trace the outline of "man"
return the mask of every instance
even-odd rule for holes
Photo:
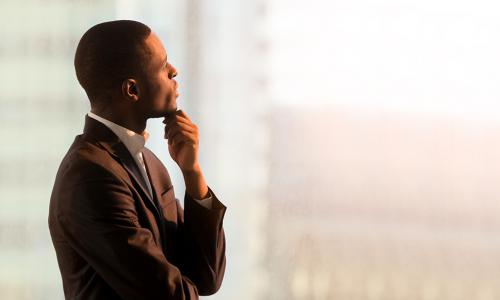
[[[198,129],[184,112],[177,110],[177,96],[176,69],[168,62],[166,52],[160,40],[147,26],[139,22],[122,20],[98,24],[87,31],[79,42],[74,60],[77,78],[90,100],[91,110],[86,117],[83,134],[76,137],[59,167],[50,201],[48,223],[62,278],[66,299],[198,299],[198,295],[211,295],[220,288],[225,269],[225,239],[222,225],[226,208],[206,184],[198,159]],[[182,172],[186,187],[183,209],[175,197],[167,170],[155,155],[143,145],[148,135],[145,130],[147,119],[165,117],[165,137],[168,141],[168,151]]]

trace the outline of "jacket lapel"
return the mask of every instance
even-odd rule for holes
[[[153,165],[155,160],[152,154],[149,149],[145,148],[143,152],[143,158],[146,166],[146,170],[149,177],[154,195],[158,200],[161,199],[162,193],[172,187],[171,183],[170,178],[160,178],[159,174],[154,171]]]
[[[139,167],[124,144],[120,142],[113,145],[111,149],[108,148],[108,151],[118,159],[122,164],[132,178],[140,187],[143,192],[152,203],[152,199],[153,200],[145,181],[146,180],[140,171]],[[104,143],[100,143],[103,147],[107,148],[108,147]]]
[[[160,221],[161,225],[162,245],[165,255],[170,259],[169,253],[171,252],[166,251],[168,245],[167,244],[166,226],[168,226],[166,223],[166,215],[164,215],[161,202],[161,194],[163,190],[164,185],[167,184],[171,187],[170,179],[162,182],[162,178],[159,177],[157,173],[158,168],[153,167],[154,162],[153,155],[148,148],[144,148],[143,153],[143,157],[146,168],[146,171],[149,177],[151,184],[154,199],[157,205],[160,209],[160,214],[161,218]]]
[[[150,194],[145,181],[135,161],[128,150],[118,137],[108,128],[103,124],[87,116],[85,119],[84,136],[88,139],[93,140],[96,142],[109,152],[125,169],[135,185],[141,190],[143,195],[159,219],[161,215],[153,200],[153,195]],[[154,193],[154,188],[152,186],[153,191]]]

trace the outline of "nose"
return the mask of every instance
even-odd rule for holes
[[[170,66],[171,68],[169,74],[169,78],[171,79],[177,76],[177,71],[175,67],[171,65]]]

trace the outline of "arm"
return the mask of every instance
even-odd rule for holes
[[[171,157],[178,165],[182,172],[186,186],[186,192],[184,200],[185,212],[178,203],[179,236],[181,240],[179,244],[183,245],[181,252],[181,259],[179,263],[182,272],[195,282],[201,295],[209,295],[215,293],[220,287],[224,274],[226,262],[225,255],[225,238],[223,228],[223,219],[226,208],[215,196],[206,183],[198,161],[198,153],[199,143],[198,128],[183,111],[179,110],[165,118],[165,136],[168,140],[168,149]],[[205,198],[210,198],[211,206],[201,203],[209,200]],[[193,199],[203,199],[198,201]]]
[[[86,169],[86,178],[91,178],[70,185],[64,192],[67,203],[58,215],[65,236],[70,244],[123,299],[198,299],[197,287],[190,279],[183,275],[177,267],[167,261],[162,251],[156,244],[150,231],[140,227],[135,209],[134,200],[127,186],[107,170],[98,166],[92,166]]]
[[[183,246],[180,252],[180,259],[178,265],[183,274],[190,278],[196,285],[200,295],[210,295],[216,293],[219,289],[222,283],[226,264],[225,251],[226,245],[225,236],[223,228],[223,219],[226,208],[217,198],[213,192],[209,189],[211,196],[212,194],[213,207],[209,210],[196,200],[195,200],[186,193],[184,200],[185,211],[178,203],[178,233],[179,244]]]

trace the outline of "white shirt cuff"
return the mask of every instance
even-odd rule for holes
[[[213,201],[212,196],[210,190],[209,192],[209,196],[206,198],[199,200],[201,199],[192,198],[196,201],[201,205],[208,209],[212,209],[212,203]]]

